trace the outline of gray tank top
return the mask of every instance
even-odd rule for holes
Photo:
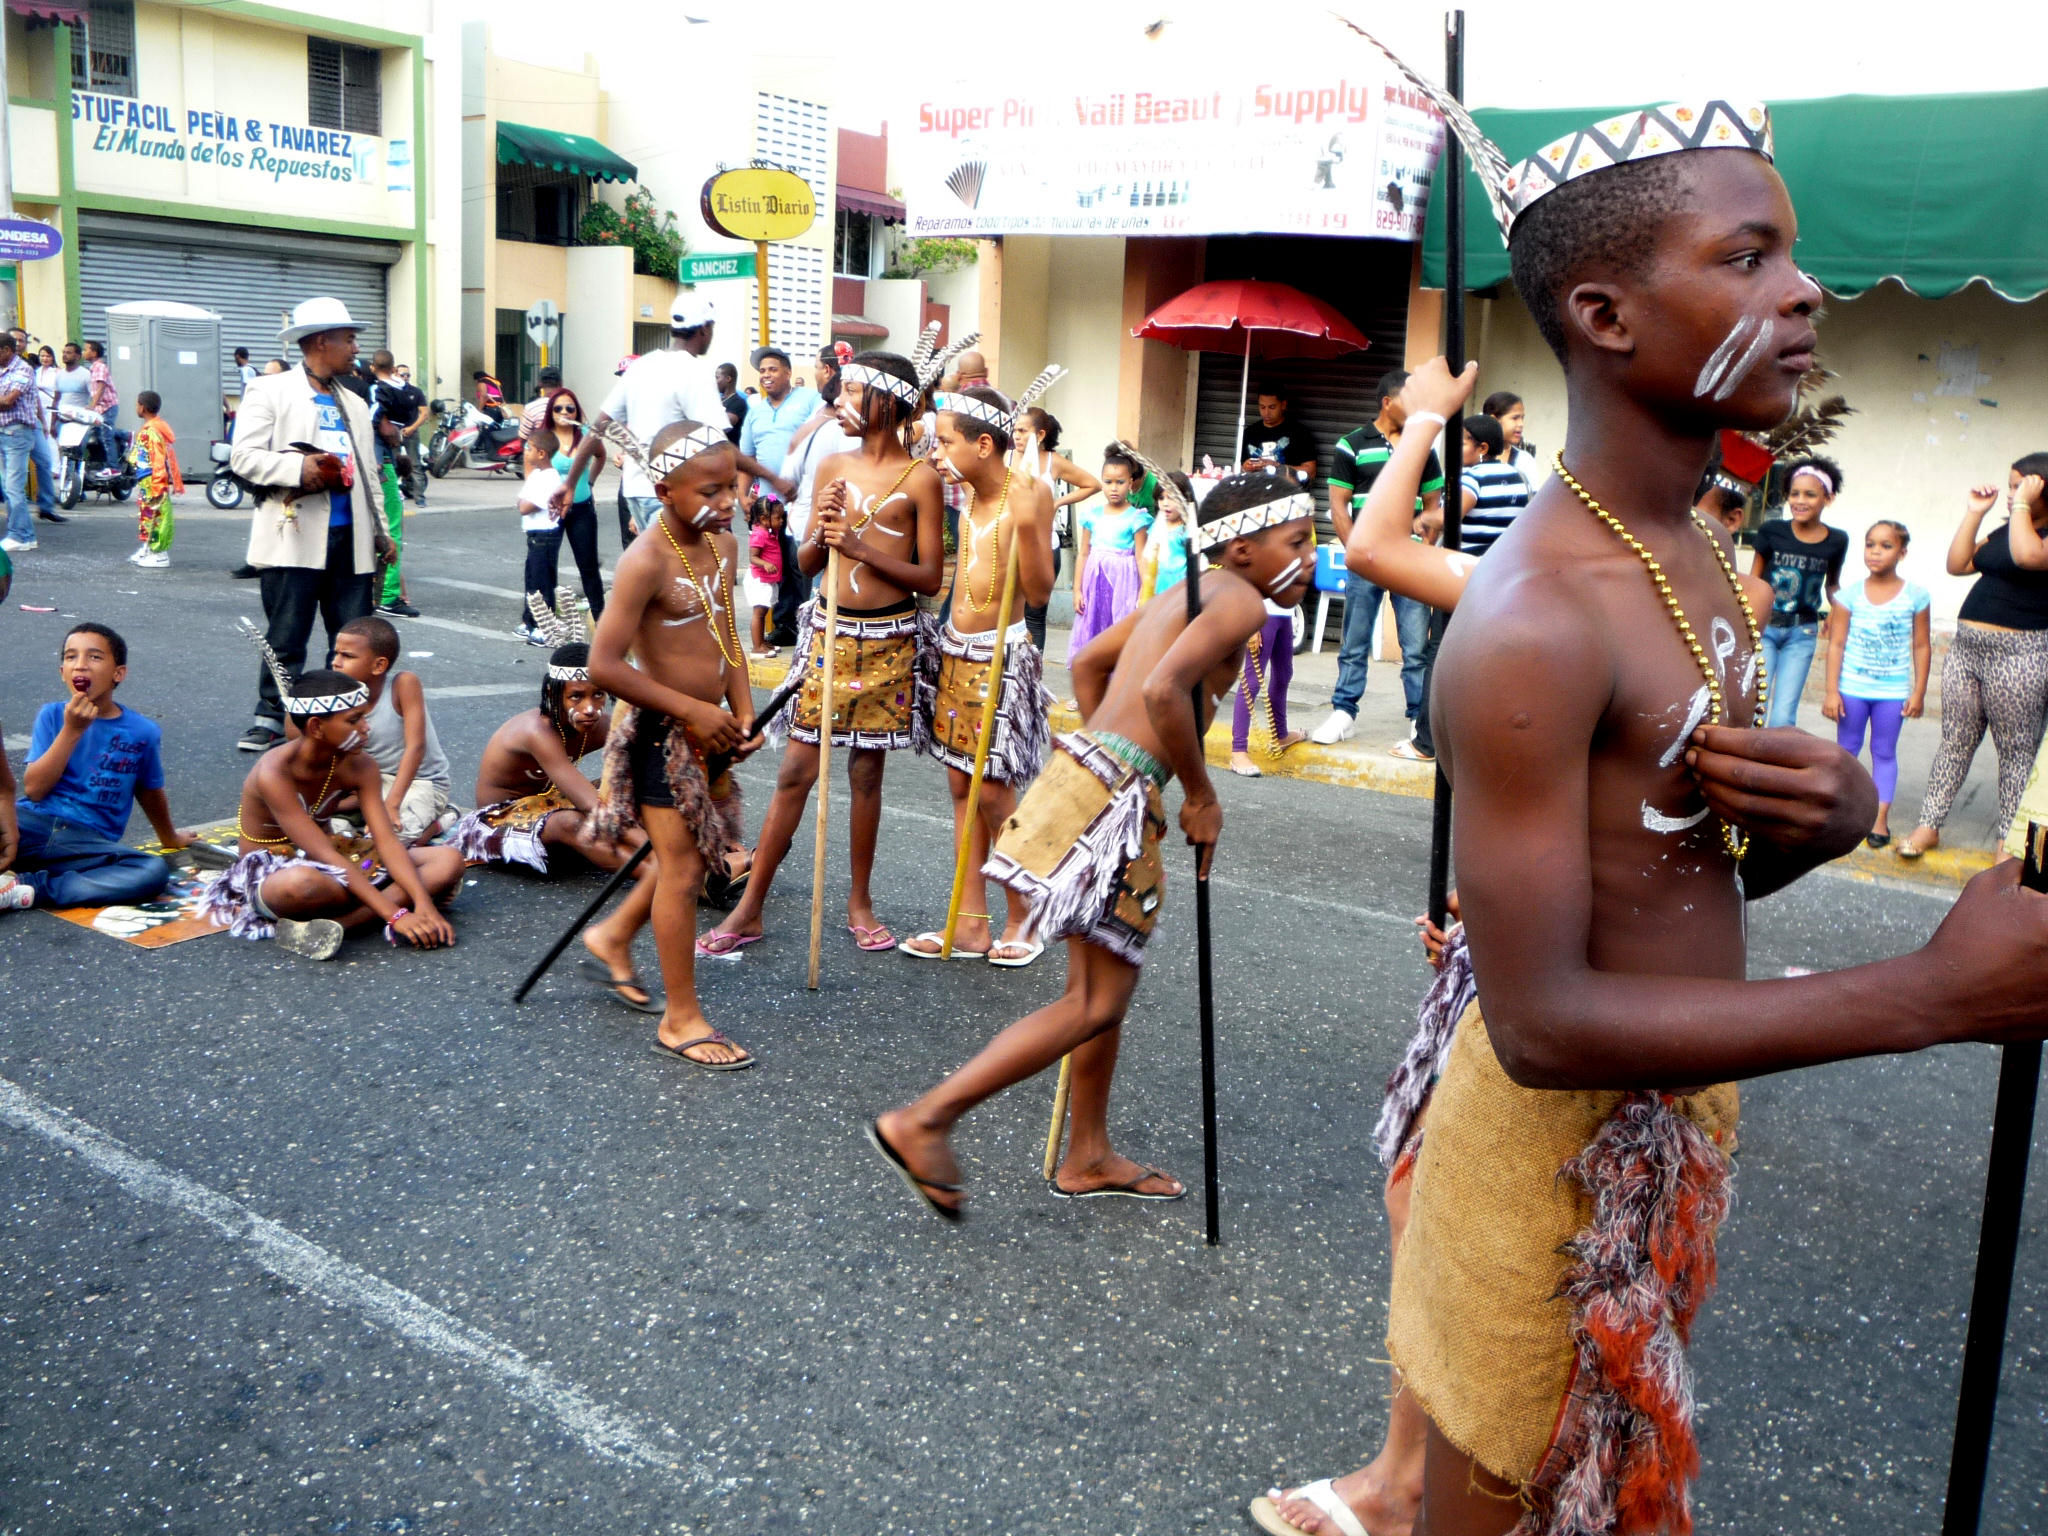
[[[392,678],[387,676],[386,683],[365,721],[367,740],[366,748],[384,775],[395,775],[403,759],[406,744],[405,723],[396,708]],[[429,714],[425,721],[425,750],[415,777],[446,787],[450,783],[449,765]]]

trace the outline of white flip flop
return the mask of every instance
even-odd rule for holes
[[[1021,968],[1029,966],[1043,954],[1046,947],[1042,941],[1008,940],[999,940],[995,948],[1007,945],[1023,948],[1026,952],[1021,958],[996,958],[993,948],[989,953],[988,965],[1005,968]]]
[[[950,956],[943,954],[943,932],[928,931],[899,942],[897,949],[914,959],[933,961],[948,959],[952,961],[964,961],[983,960],[987,958],[988,951],[966,951],[956,946]],[[934,946],[930,951],[912,947],[917,941],[928,940]]]
[[[1305,1500],[1315,1505],[1336,1527],[1342,1536],[1371,1536],[1368,1531],[1340,1496],[1335,1494],[1332,1480],[1326,1478],[1290,1491],[1275,1487],[1251,1502],[1248,1512],[1255,1524],[1273,1536],[1309,1536],[1303,1529],[1286,1520],[1278,1511],[1278,1501],[1291,1497]]]

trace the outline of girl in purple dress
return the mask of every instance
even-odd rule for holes
[[[1131,501],[1132,491],[1143,477],[1143,471],[1113,444],[1106,454],[1101,478],[1103,501],[1079,514],[1074,578],[1075,620],[1070,640],[1068,664],[1092,638],[1113,626],[1139,604],[1140,564],[1152,515]]]

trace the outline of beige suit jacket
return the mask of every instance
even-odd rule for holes
[[[325,567],[330,506],[325,494],[302,495],[290,504],[298,511],[295,522],[284,517],[283,493],[298,488],[305,456],[289,447],[292,442],[318,443],[319,420],[314,386],[302,365],[281,374],[260,376],[252,381],[237,410],[230,462],[233,471],[260,488],[252,520],[246,559],[253,566]],[[351,391],[337,384],[330,392],[342,410],[353,449],[352,523],[354,568],[358,575],[375,573],[373,531],[382,521],[372,492],[379,482],[375,438],[367,406]]]

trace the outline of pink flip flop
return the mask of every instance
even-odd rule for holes
[[[715,930],[697,939],[695,948],[700,957],[715,959],[736,958],[739,950],[762,939],[764,935],[735,935],[719,933]]]
[[[863,951],[876,952],[896,949],[898,941],[884,923],[866,926],[849,924],[846,930],[856,938],[858,947]]]

